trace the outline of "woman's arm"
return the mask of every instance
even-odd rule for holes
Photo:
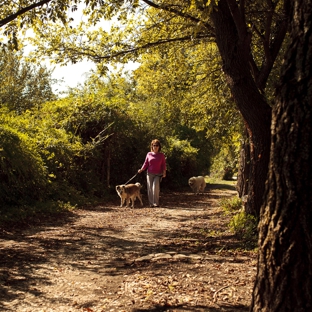
[[[147,154],[144,162],[142,166],[138,171],[138,173],[140,173],[144,171],[148,166],[148,162],[149,162],[148,158],[148,154]]]
[[[163,177],[166,177],[166,159],[164,153],[163,155],[163,162],[162,166],[163,170]]]

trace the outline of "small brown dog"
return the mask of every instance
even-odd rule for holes
[[[143,206],[142,197],[140,193],[140,188],[141,190],[142,186],[140,183],[136,183],[134,184],[122,185],[118,185],[116,186],[116,190],[118,194],[121,199],[121,203],[120,207],[123,207],[123,205],[126,201],[126,206],[129,207],[130,205],[130,198],[132,202],[132,203],[131,207],[134,208],[134,202],[136,199],[138,197],[141,203],[141,206]]]

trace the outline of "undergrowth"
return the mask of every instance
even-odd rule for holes
[[[65,203],[60,201],[48,201],[50,202],[38,203],[31,205],[22,205],[6,207],[2,207],[1,211],[0,222],[0,228],[17,228],[21,226],[26,225],[32,224],[40,220],[47,219],[53,216],[59,215],[59,214],[71,211],[76,208],[69,203]]]
[[[244,243],[245,247],[251,248],[255,248],[257,244],[257,225],[258,221],[253,215],[248,214],[244,211],[243,204],[241,199],[235,196],[231,198],[222,198],[220,201],[220,205],[223,209],[225,214],[232,216],[228,225],[230,230]]]

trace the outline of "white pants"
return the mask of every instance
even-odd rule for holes
[[[160,179],[161,177],[162,176],[149,173],[147,173],[147,188],[149,203],[151,205],[159,205],[159,201],[160,185]]]

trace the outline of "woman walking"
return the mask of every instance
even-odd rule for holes
[[[166,164],[165,155],[161,152],[161,145],[159,139],[154,139],[151,143],[150,149],[151,151],[147,153],[145,160],[142,166],[138,171],[138,174],[147,169],[147,187],[149,203],[150,207],[159,207],[159,203],[160,183],[162,177],[166,177]]]

